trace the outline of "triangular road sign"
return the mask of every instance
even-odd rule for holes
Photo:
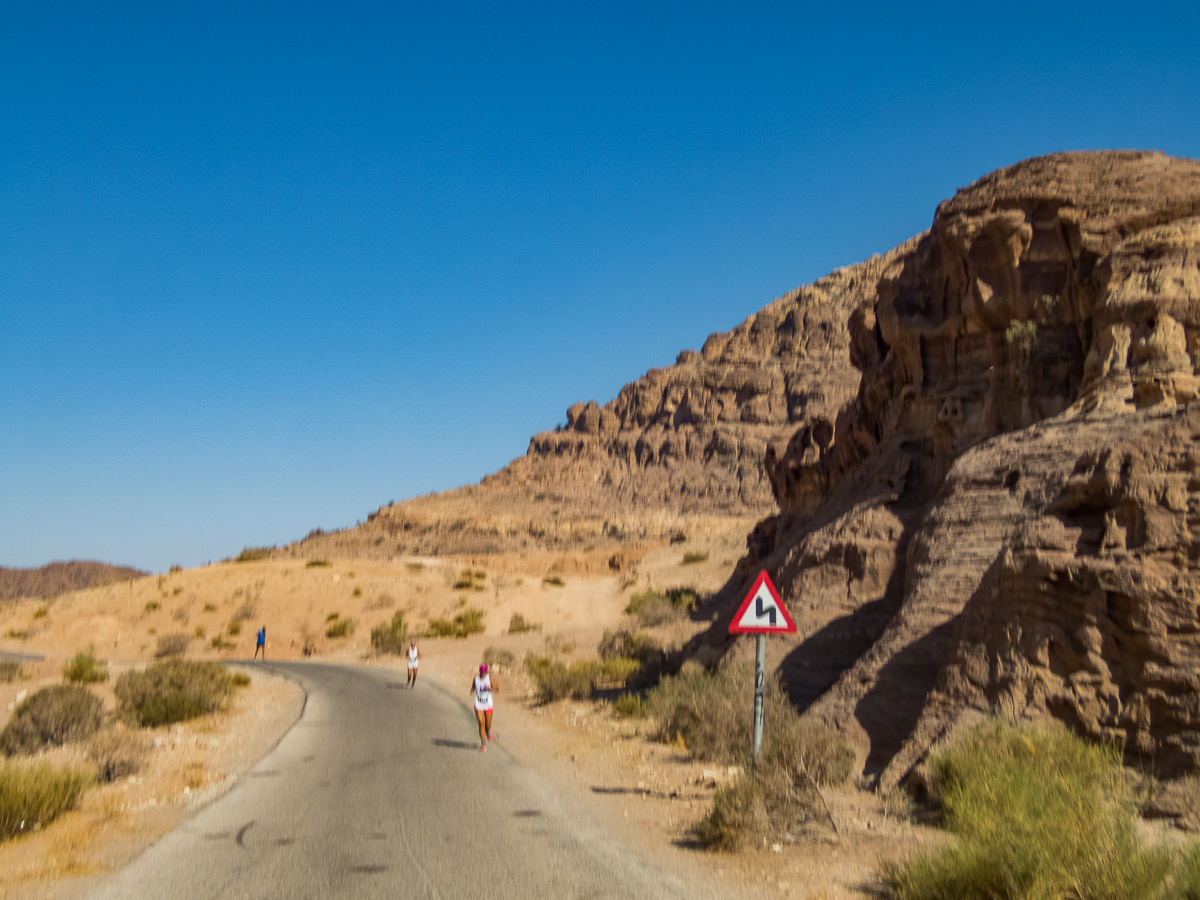
[[[762,570],[743,603],[734,616],[729,628],[730,633],[795,633],[797,628],[784,606],[776,589],[766,571]]]

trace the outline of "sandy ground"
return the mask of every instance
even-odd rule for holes
[[[113,670],[150,661],[162,635],[189,634],[188,657],[230,660],[252,656],[256,628],[267,626],[269,658],[301,658],[306,648],[317,658],[402,669],[402,659],[370,656],[369,630],[400,611],[418,632],[434,617],[450,618],[468,607],[484,611],[486,633],[466,639],[422,639],[422,677],[466,698],[469,681],[486,648],[558,654],[566,661],[593,656],[605,629],[633,626],[623,611],[632,592],[689,585],[704,593],[720,587],[743,548],[748,523],[732,520],[727,528],[674,545],[627,547],[614,569],[611,551],[367,562],[338,560],[314,567],[295,560],[227,563],[149,577],[45,600],[24,600],[0,609],[0,648],[47,654],[46,662],[25,665],[29,681],[0,685],[0,719],[22,691],[58,681],[65,659],[92,644]],[[896,858],[945,841],[943,834],[908,822],[873,795],[847,786],[826,797],[838,829],[737,855],[713,855],[694,849],[690,829],[708,811],[714,791],[733,776],[728,770],[690,762],[678,750],[647,740],[645,721],[619,720],[604,703],[567,701],[540,707],[533,701],[531,681],[518,669],[500,672],[496,731],[512,753],[551,777],[619,836],[704,893],[705,884],[750,897],[858,898],[875,886],[879,858]],[[141,780],[89,793],[82,809],[38,835],[0,847],[0,891],[4,896],[72,898],[176,824],[269,749],[299,713],[299,691],[292,684],[256,677],[232,716],[181,725],[160,734],[151,769]],[[652,632],[664,644],[682,643],[705,624],[685,621]],[[517,636],[506,633],[513,612],[539,625],[539,630]],[[350,619],[355,627],[343,639],[325,636],[330,623]],[[683,565],[684,553],[709,554],[703,563]]]

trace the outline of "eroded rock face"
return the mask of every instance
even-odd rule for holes
[[[843,269],[781,297],[729,332],[711,334],[700,351],[684,350],[673,366],[649,371],[603,407],[594,401],[574,404],[567,411],[567,426],[533,436],[526,455],[475,485],[382,508],[358,528],[312,536],[286,549],[291,554],[386,557],[398,554],[481,553],[518,549],[561,549],[669,538],[674,533],[704,529],[707,519],[763,516],[774,509],[772,481],[789,477],[773,460],[800,433],[832,434],[832,423],[854,397],[861,373],[851,364],[846,318],[872,295],[881,273],[916,240],[892,252]]]
[[[808,713],[838,724],[861,748],[865,769],[899,779],[965,710],[1001,704],[1023,715],[1054,715],[1097,737],[1122,737],[1131,752],[1177,767],[1200,761],[1200,694],[1189,668],[1196,660],[1197,549],[1200,545],[1194,427],[1200,311],[1200,163],[1149,153],[1064,153],[1027,161],[991,174],[940,205],[929,233],[882,272],[874,296],[848,316],[849,354],[863,375],[855,401],[833,420],[805,424],[767,466],[781,512],[755,529],[741,571],[745,578],[762,565],[774,573],[804,634],[775,651],[795,697]],[[721,621],[707,641],[722,644]]]

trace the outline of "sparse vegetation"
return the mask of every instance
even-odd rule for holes
[[[47,824],[64,812],[73,808],[79,796],[93,782],[88,773],[75,769],[59,769],[49,765],[19,766],[6,762],[0,769],[0,840],[6,840],[20,834],[31,832]]]
[[[19,640],[26,640],[29,636],[29,631],[24,629],[9,629],[6,634],[8,638]]]
[[[160,601],[151,600],[146,603],[144,607],[144,612],[148,614],[158,611],[161,607]]]
[[[485,632],[484,611],[474,608],[467,608],[449,620],[434,618],[429,620],[427,635],[431,637],[446,637],[465,638],[473,634]]]
[[[0,683],[6,683],[18,680],[22,677],[22,668],[19,662],[8,660],[0,660]]]
[[[218,634],[211,638],[210,643],[210,647],[215,650],[222,651],[236,648],[236,643],[234,642],[225,640],[222,635]]]
[[[602,666],[600,662],[592,660],[575,663],[569,666],[549,656],[542,656],[531,654],[525,658],[526,669],[537,685],[537,698],[540,703],[548,703],[563,699],[586,699],[592,695],[597,680],[602,673]]]
[[[538,631],[541,627],[540,623],[536,623],[527,620],[519,613],[515,612],[511,615],[508,627],[508,634],[517,634]]]
[[[241,633],[242,627],[242,621],[238,619],[232,619],[228,624],[226,630],[227,634],[232,637],[236,637]]]
[[[352,636],[356,628],[356,621],[351,618],[341,618],[335,613],[328,621],[325,634],[329,638],[346,638]]]
[[[632,595],[626,607],[625,612],[636,617],[642,626],[653,627],[676,621],[696,609],[700,602],[700,597],[694,589],[685,587],[676,587],[663,592],[648,588],[640,593]]]
[[[371,630],[371,643],[373,648],[377,653],[402,654],[405,650],[408,640],[408,628],[403,612],[397,611],[389,622],[382,623]]]
[[[242,551],[238,554],[238,558],[234,559],[233,562],[238,563],[257,563],[259,559],[265,559],[271,556],[271,552],[276,547],[242,547]]]
[[[252,682],[251,677],[243,672],[236,672],[231,674],[231,683],[236,688],[248,687]]]
[[[765,698],[763,754],[752,772],[716,793],[712,810],[695,828],[700,845],[710,849],[735,850],[765,838],[781,839],[784,832],[798,828],[801,819],[826,816],[819,792],[820,786],[840,784],[850,775],[855,754],[837,732],[823,726],[801,721],[777,680],[769,681]],[[690,662],[675,676],[666,677],[646,694],[645,706],[658,725],[657,739],[685,748],[694,759],[750,767],[753,683],[752,666],[737,665],[712,673]]]
[[[1155,898],[1200,896],[1198,852],[1194,847],[1181,861],[1162,849],[1145,847],[1135,834],[1133,793],[1121,768],[1121,755],[1117,747],[1092,745],[1060,726],[1043,732],[995,721],[978,728],[954,748],[932,759],[933,788],[943,808],[945,825],[959,840],[939,853],[884,867],[884,878],[894,895],[902,900],[931,900],[948,897],[1053,898]]]
[[[362,592],[361,588],[356,586],[352,592],[352,596],[357,598],[362,596]]]
[[[65,665],[63,672],[64,680],[70,683],[77,684],[99,683],[108,680],[108,673],[107,666],[98,661],[94,652],[94,648],[90,648],[86,651],[80,651]]]
[[[489,666],[504,667],[511,667],[515,662],[515,655],[510,651],[506,649],[489,646],[484,651],[481,661]]]
[[[556,575],[544,577],[542,581],[543,585],[555,587],[565,587],[565,582],[561,577]]]
[[[453,589],[458,590],[473,590],[481,591],[486,589],[486,572],[481,570],[473,571],[469,569],[464,569],[453,584]]]
[[[120,714],[144,727],[153,727],[216,712],[233,689],[232,677],[223,665],[217,663],[171,659],[147,667],[144,671],[123,673],[117,680],[114,689]]]
[[[680,565],[690,565],[702,563],[708,560],[710,554],[706,551],[689,551],[684,554]]]
[[[192,636],[186,633],[179,632],[159,636],[156,643],[155,656],[157,658],[182,656],[186,651]]]
[[[217,606],[211,603],[205,603],[203,606],[203,612],[214,612],[217,610]]]
[[[328,559],[318,558],[316,559],[311,559],[306,562],[305,567],[308,568],[327,567],[331,566],[331,562]]]
[[[179,564],[172,564],[169,568],[169,574],[178,574],[182,572],[182,566]]]
[[[35,610],[32,617],[33,620],[44,618],[48,615],[48,608],[44,606]]]
[[[77,685],[54,685],[39,690],[18,704],[0,735],[0,752],[9,755],[33,753],[48,746],[86,739],[98,730],[103,720],[103,706],[100,700],[85,688]]]
[[[99,779],[105,782],[110,782],[133,775],[141,769],[148,751],[145,739],[140,734],[127,728],[120,722],[116,722],[97,732],[87,743],[87,755],[96,763]]]
[[[206,628],[202,625],[198,625],[194,630],[193,634],[196,639],[203,640],[206,635]]]
[[[404,567],[410,572],[415,574],[423,571],[425,567],[423,563],[419,562],[407,562]]]

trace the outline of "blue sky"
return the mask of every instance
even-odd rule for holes
[[[353,523],[387,501],[471,483],[525,452],[529,436],[563,421],[570,402],[611,399],[622,385],[830,269],[888,249],[928,225],[937,202],[986,172],[1025,157],[1062,149],[1138,147],[1200,157],[1200,12],[1195,4],[1155,4],[1140,15],[1127,4],[724,4],[46,3],[5,6],[0,51],[0,566],[36,566],[55,559],[92,558],[163,571]]]

